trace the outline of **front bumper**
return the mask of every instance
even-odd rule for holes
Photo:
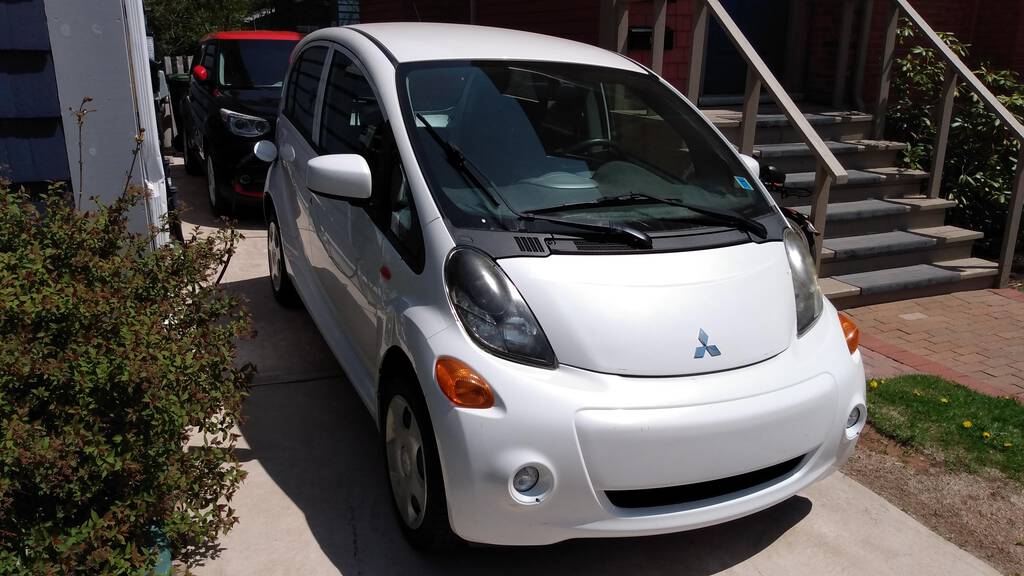
[[[254,151],[255,143],[268,136],[251,138],[234,135],[222,127],[217,128],[211,139],[207,153],[211,153],[216,164],[218,179],[223,191],[233,196],[236,203],[250,205],[261,205],[266,178],[269,164],[256,158]]]
[[[455,532],[468,541],[507,545],[541,545],[579,537],[637,536],[693,529],[742,517],[781,502],[840,467],[853,450],[864,421],[864,376],[860,353],[849,354],[834,310],[829,304],[814,328],[781,354],[760,364],[723,372],[687,377],[635,378],[596,373],[566,366],[550,371],[509,362],[490,355],[472,345],[457,324],[448,327],[425,342],[429,350],[416,351],[418,374],[433,374],[433,361],[444,354],[465,360],[487,379],[496,395],[496,406],[487,410],[455,409],[430,380],[424,386],[441,457],[451,524]],[[785,462],[793,463],[780,476],[702,499],[640,507],[619,507],[610,502],[609,494],[691,485],[713,486],[716,480],[746,475]],[[539,487],[525,496],[511,489],[511,476],[525,464],[541,468]],[[855,406],[861,407],[861,421],[847,430],[847,417]]]

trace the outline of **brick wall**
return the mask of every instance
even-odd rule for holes
[[[664,55],[662,75],[681,91],[685,93],[689,70],[692,33],[691,24],[693,5],[691,1],[680,0],[667,4],[666,26],[674,31],[674,44],[672,50],[666,50]],[[629,26],[653,26],[653,2],[633,2],[629,8]],[[650,50],[628,50],[628,56],[648,66],[651,65],[652,54]]]
[[[912,5],[935,31],[952,32],[960,40],[970,45],[969,65],[976,66],[984,61],[998,68],[1010,68],[1024,75],[1024,9],[1019,2],[1007,2],[1000,0],[912,0]],[[876,100],[885,22],[891,6],[890,2],[883,0],[876,2],[873,16],[865,82],[864,98],[869,106]],[[898,49],[898,54],[905,53],[905,49]],[[832,57],[834,63],[835,50],[833,46]]]
[[[998,67],[1008,67],[1024,74],[1024,2],[999,0],[911,0],[914,6],[935,30],[952,32],[972,46],[971,64],[987,61]],[[600,25],[600,0],[478,0],[478,24],[534,31],[594,44],[598,44]],[[830,101],[835,80],[835,69],[840,20],[840,0],[807,0],[809,8],[805,92],[809,100]],[[376,0],[362,3],[362,21],[370,22],[422,19],[426,21],[469,22],[469,0]],[[685,89],[690,57],[692,0],[678,0],[667,5],[667,26],[674,30],[674,48],[665,52],[663,75],[678,88]],[[872,17],[864,92],[865,103],[870,108],[876,97],[885,21],[890,7],[890,0],[876,0]],[[649,0],[632,0],[629,11],[629,26],[653,26],[653,3]],[[856,61],[856,47],[860,23],[855,21],[849,61],[851,69]],[[651,50],[628,51],[629,56],[647,65],[651,63]]]

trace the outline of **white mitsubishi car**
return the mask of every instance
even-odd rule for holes
[[[272,163],[265,198],[273,292],[281,302],[303,302],[377,424],[398,520],[412,543],[429,549],[466,541],[508,545],[541,545],[572,538],[646,535],[685,530],[725,522],[777,504],[837,469],[852,452],[866,417],[863,369],[856,327],[821,296],[807,245],[757,180],[756,161],[740,156],[696,108],[660,77],[626,57],[592,46],[524,32],[461,25],[390,23],[325,29],[306,36],[293,53],[274,139],[257,144],[256,155]]]

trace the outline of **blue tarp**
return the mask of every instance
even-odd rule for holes
[[[49,51],[50,46],[43,0],[0,0],[0,50],[36,50]]]
[[[63,131],[59,118],[0,119],[0,175],[17,183],[62,180],[68,180],[70,176]]]
[[[0,118],[22,118],[59,117],[61,114],[52,59],[49,52],[0,51]]]
[[[0,176],[18,183],[69,180],[69,168],[56,81],[43,0],[0,0]]]

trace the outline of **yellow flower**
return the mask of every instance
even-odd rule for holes
[[[1009,448],[1013,446],[1014,445],[1010,442],[1004,442],[1003,447],[1005,448]]]
[[[987,439],[991,437],[991,433],[987,431],[985,431],[982,433],[982,437],[985,439]]]
[[[939,399],[942,404],[948,404],[949,402],[949,400],[947,398],[943,397]]]
[[[916,396],[921,396],[922,394],[919,390],[915,389],[914,391],[913,389],[913,394]]]
[[[973,425],[973,423],[969,420],[965,420],[962,424],[964,428],[971,428]]]
[[[869,386],[873,391],[873,389],[877,389],[880,383],[876,380],[872,380],[869,382]]]

